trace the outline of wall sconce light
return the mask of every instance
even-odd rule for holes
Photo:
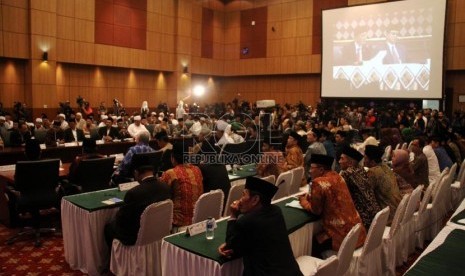
[[[43,62],[47,62],[48,60],[48,52],[43,52],[42,56],[42,60]]]
[[[184,66],[183,69],[183,74],[188,74],[189,73],[188,66]]]

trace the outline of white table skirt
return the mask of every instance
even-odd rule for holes
[[[464,199],[457,208],[447,223],[448,226],[452,226],[451,227],[460,229],[465,230],[465,226],[452,222],[451,219],[458,214],[464,210],[465,210],[465,199]]]
[[[243,266],[241,258],[227,262],[222,265],[215,261],[195,254],[163,240],[162,243],[161,253],[162,265],[162,275],[171,276],[199,275],[220,276],[237,276],[242,275]],[[296,257],[304,255],[310,255],[311,251],[313,231],[317,222],[304,224],[305,225],[288,236],[289,238],[294,255]]]
[[[116,213],[119,208],[113,208],[103,209],[92,212],[90,212],[75,205],[63,198],[61,204],[61,210],[62,228],[65,260],[69,263],[71,269],[79,270],[90,275],[100,275],[100,271],[104,268],[109,261],[109,250],[105,242],[104,235],[104,226],[113,219]]]

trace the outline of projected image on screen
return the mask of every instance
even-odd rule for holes
[[[322,68],[322,97],[368,97],[391,98],[442,98],[443,50],[445,7],[445,0],[409,0],[323,11],[323,45]]]

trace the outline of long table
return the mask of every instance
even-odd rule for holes
[[[100,275],[102,269],[106,268],[109,260],[109,250],[104,239],[104,226],[114,218],[119,208],[124,203],[120,202],[109,206],[101,202],[113,198],[124,199],[125,192],[121,192],[116,188],[62,197],[61,204],[61,212],[65,259],[69,264],[72,269],[79,270],[90,275]],[[248,176],[255,175],[255,171],[251,170],[252,166],[246,167],[236,175],[229,175],[230,181],[242,179]]]
[[[196,275],[232,275],[242,275],[243,266],[241,258],[232,260],[222,258],[217,251],[218,247],[225,241],[227,223],[226,218],[217,222],[218,227],[215,231],[215,238],[212,240],[206,240],[203,234],[190,237],[186,236],[184,232],[165,237],[162,243],[162,250],[161,254],[162,262],[162,271],[163,275],[171,276]],[[288,231],[293,252],[295,257],[310,254],[313,234],[318,217],[302,210],[284,206],[285,204],[296,199],[293,197],[288,197],[274,203],[280,207],[283,213]]]
[[[107,205],[101,202],[113,198],[124,199],[125,192],[121,192],[116,188],[63,197],[61,203],[61,213],[65,260],[67,261],[72,269],[79,270],[90,275],[99,275],[109,262],[109,250],[104,239],[104,226],[112,220],[119,208],[123,204],[122,202],[111,205]]]
[[[410,268],[405,275],[411,276],[422,275],[438,275],[442,274],[447,275],[465,275],[465,264],[464,260],[465,250],[465,200],[463,200],[443,229],[438,234]]]
[[[82,146],[74,145],[76,146],[69,146],[47,147],[41,151],[42,158],[47,159],[51,159],[56,158],[60,159],[64,163],[69,163],[73,161],[78,154],[79,156],[82,152]],[[26,160],[23,147],[8,147],[0,151],[0,165],[5,165],[14,164],[18,161],[22,161]],[[131,142],[125,141],[121,142],[114,142],[99,144],[97,146],[98,152],[101,154],[106,155],[122,153],[126,153],[131,146],[135,145],[134,141]],[[151,140],[149,143],[151,147],[157,150],[158,146],[155,140]]]
[[[10,215],[9,210],[8,201],[5,195],[7,189],[7,185],[14,185],[15,169],[15,165],[9,165],[5,166],[0,166],[0,223],[10,227]],[[65,163],[60,167],[59,174],[60,178],[65,178],[68,176],[69,172],[70,163]]]

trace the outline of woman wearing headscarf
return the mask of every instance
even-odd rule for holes
[[[394,173],[401,177],[405,181],[399,181],[399,177],[397,177],[398,185],[402,195],[411,192],[419,183],[415,179],[414,173],[409,161],[409,154],[407,150],[399,149],[393,151],[392,162],[392,168]]]

